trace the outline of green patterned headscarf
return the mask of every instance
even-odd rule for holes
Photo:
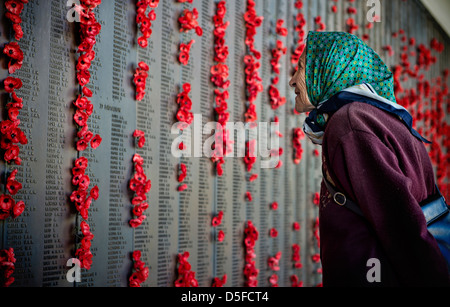
[[[307,38],[306,77],[306,82],[309,99],[314,106],[317,106],[342,90],[356,85],[366,83],[372,85],[378,95],[396,103],[394,92],[394,85],[393,74],[374,51],[355,35],[343,32],[316,32],[310,31]]]
[[[307,38],[305,75],[307,91],[310,102],[316,107],[305,120],[304,131],[314,143],[321,144],[329,115],[335,112],[344,105],[356,101],[367,103],[395,115],[403,121],[410,130],[412,134],[424,142],[430,143],[412,128],[413,118],[406,109],[398,104],[395,98],[393,74],[376,53],[360,39],[354,35],[343,32],[318,32],[310,31]]]

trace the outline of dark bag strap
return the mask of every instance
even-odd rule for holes
[[[331,183],[327,180],[325,176],[323,178],[325,184],[333,199],[335,203],[341,206],[345,207],[349,209],[355,213],[363,217],[365,217],[364,216],[361,210],[358,205],[351,200],[347,198],[344,194],[335,190]]]

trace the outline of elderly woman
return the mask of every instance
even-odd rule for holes
[[[356,36],[339,32],[309,32],[305,50],[300,58],[296,72],[289,83],[296,93],[296,111],[301,112],[310,112],[304,124],[304,132],[314,143],[322,145],[324,179],[322,183],[319,215],[320,223],[320,243],[324,286],[395,286],[450,285],[447,265],[434,237],[429,233],[420,203],[436,193],[433,169],[424,144],[425,140],[413,129],[411,115],[402,107],[396,104],[393,88],[393,75],[377,54]],[[341,192],[358,206],[363,215],[336,204],[326,184]]]

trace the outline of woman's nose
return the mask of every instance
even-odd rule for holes
[[[290,87],[295,87],[295,85],[294,76],[290,79],[289,84]]]

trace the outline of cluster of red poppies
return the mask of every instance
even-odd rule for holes
[[[3,287],[8,287],[13,283],[15,279],[12,275],[14,273],[15,269],[15,263],[16,261],[13,248],[8,248],[10,249],[6,249],[0,250],[0,286]]]
[[[92,91],[86,86],[90,81],[91,75],[89,69],[93,60],[95,59],[95,55],[94,46],[96,42],[96,36],[100,33],[101,25],[96,19],[94,12],[92,10],[102,2],[100,1],[90,1],[86,0],[81,2],[80,13],[80,29],[81,43],[78,48],[77,53],[80,53],[76,66],[77,72],[77,80],[82,88],[82,92],[74,102],[76,109],[74,120],[78,126],[78,131],[77,135],[78,139],[76,146],[78,151],[84,151],[89,145],[94,149],[100,145],[102,138],[98,134],[94,136],[92,132],[88,128],[87,122],[90,116],[93,112],[93,105],[87,98],[92,97]]]
[[[275,86],[278,82],[278,77],[272,79],[272,84],[268,86],[270,87],[268,89],[269,99],[272,109],[278,109],[278,108],[286,103],[286,98],[281,96],[279,91]]]
[[[294,264],[294,268],[299,269],[303,266],[301,262],[300,251],[300,245],[296,244],[292,244],[292,250],[293,252],[292,256],[292,260]]]
[[[247,201],[251,202],[253,198],[252,199],[252,195],[250,191],[246,191],[245,193],[245,197]]]
[[[15,201],[10,195],[4,194],[0,196],[0,220],[4,220],[11,216],[12,218],[16,218],[22,214],[25,208],[25,203],[22,201],[15,202]],[[22,184],[14,179],[15,177],[18,171],[19,170],[15,170],[7,177],[6,187],[10,194],[14,195],[22,189]]]
[[[276,23],[276,33],[279,35],[284,37],[288,35],[288,31],[287,28],[283,27],[284,21],[283,19],[278,19]]]
[[[178,58],[181,64],[186,65],[187,65],[190,57],[190,51],[191,47],[195,41],[196,40],[191,40],[188,44],[182,43],[180,45],[180,53]]]
[[[444,51],[444,44],[436,39],[437,38],[433,38],[430,43],[431,48],[440,53]]]
[[[254,247],[259,235],[258,231],[251,221],[247,221],[247,225],[244,230],[245,255],[245,263],[244,272],[245,282],[245,286],[250,287],[257,287],[258,283],[257,277],[260,271],[256,267],[256,263],[255,261],[256,255]]]
[[[85,269],[88,270],[91,268],[93,255],[90,249],[91,247],[91,242],[94,237],[93,233],[90,230],[90,226],[84,221],[83,220],[80,224],[81,233],[83,234],[83,238],[82,238],[80,243],[80,247],[76,250],[75,255],[78,259],[80,262],[80,267]]]
[[[129,278],[129,286],[132,287],[140,287],[142,283],[146,281],[149,275],[149,268],[145,266],[144,262],[140,260],[141,258],[141,251],[137,250],[132,253],[132,259],[134,262],[133,267],[134,271]]]
[[[229,93],[226,89],[222,92],[218,89],[214,90],[216,104],[215,109],[216,118],[222,129],[215,132],[215,136],[214,151],[212,155],[211,160],[215,164],[216,170],[218,176],[223,176],[223,171],[222,166],[225,162],[224,156],[231,152],[233,149],[233,142],[230,138],[230,133],[226,128],[226,124],[228,120],[230,115],[228,111],[228,105],[226,100],[229,98]]]
[[[180,106],[177,112],[176,117],[181,123],[178,127],[182,130],[191,124],[193,120],[193,113],[189,111],[191,111],[192,106],[192,102],[188,95],[191,90],[191,86],[188,82],[182,85],[183,91],[177,95],[177,104]],[[180,166],[180,173],[178,177],[178,181],[181,182],[184,180],[187,174],[187,170],[186,165],[182,163]],[[180,193],[188,188],[187,184],[181,184],[177,189]],[[184,143],[182,147],[181,147],[181,143],[179,148],[185,148],[184,147]]]
[[[257,60],[261,59],[261,53],[255,49],[254,42],[254,37],[256,34],[256,29],[262,25],[263,20],[263,16],[257,16],[254,0],[247,0],[247,8],[244,17],[246,29],[245,40],[245,44],[248,48],[249,52],[244,58],[246,81],[246,92],[248,104],[245,116],[245,122],[253,122],[257,120],[256,107],[254,103],[257,97],[258,93],[263,91],[262,79],[259,75],[258,69],[260,68],[260,64]]]
[[[178,174],[177,181],[180,183],[182,183],[187,175],[187,168],[185,164],[184,163],[180,163],[178,169]],[[178,191],[181,192],[188,188],[187,184],[183,183],[185,184],[181,184],[178,188]]]
[[[316,28],[315,31],[324,31],[326,30],[326,26],[324,22],[322,21],[322,17],[319,15],[314,18],[314,23],[316,24]]]
[[[23,84],[20,78],[8,77],[4,80],[4,87],[6,92],[10,94],[11,101],[6,104],[8,119],[1,122],[1,142],[0,147],[5,151],[4,156],[5,161],[9,163],[14,163],[21,166],[21,158],[19,157],[20,149],[18,144],[26,145],[28,141],[26,136],[19,126],[21,121],[18,118],[20,110],[23,108],[23,99],[17,96],[15,91],[21,88]],[[4,46],[3,53],[9,57],[8,66],[8,70],[10,74],[15,72],[22,67],[24,56],[23,52],[17,42],[10,42]],[[21,30],[21,20],[20,15],[23,9],[23,4],[29,1],[15,1],[9,0],[5,2],[6,10],[6,17],[12,21],[14,31]],[[22,34],[18,37],[16,32],[16,39],[20,41]]]
[[[276,127],[273,132],[274,134],[280,138],[282,138],[284,137],[282,133],[278,130],[279,124],[279,120],[278,116],[275,116],[273,120],[273,122],[277,123]],[[282,156],[284,151],[282,147],[277,148],[279,149],[272,149],[270,153],[271,157],[277,156],[280,157]],[[278,159],[278,162],[276,166],[275,167],[276,169],[281,168],[282,164],[283,166],[283,161],[280,159]]]
[[[22,82],[20,78],[8,77],[4,81],[5,92],[9,93],[12,100],[6,104],[8,119],[4,120],[0,123],[1,140],[0,141],[0,148],[5,151],[4,158],[7,163],[21,164],[21,158],[19,157],[20,149],[16,144],[20,144],[24,145],[28,143],[27,137],[19,127],[20,121],[18,118],[19,112],[23,107],[23,99],[17,96],[14,90],[22,88]],[[6,10],[5,17],[11,21],[15,39],[19,41],[23,37],[23,33],[21,25],[22,21],[20,15],[23,11],[24,5],[29,0],[6,0],[4,3]],[[0,269],[3,273],[0,282],[1,286],[8,287],[15,281],[12,275],[15,269],[14,249],[11,248],[0,251]],[[21,215],[26,207],[23,201],[16,202],[10,195],[4,194],[0,196],[0,220],[4,220],[10,217],[15,218]],[[23,52],[17,42],[11,42],[4,45],[3,53],[9,57],[8,66],[8,72],[12,74],[22,67],[24,57]],[[18,170],[13,170],[6,180],[6,188],[11,195],[14,195],[22,189],[22,184],[15,179]]]
[[[4,158],[6,162],[10,163],[14,162],[17,166],[21,164],[21,160],[19,156],[20,149],[16,144],[20,144],[24,145],[28,143],[27,137],[19,127],[20,121],[18,118],[19,112],[23,107],[23,99],[17,96],[14,90],[22,88],[22,82],[20,78],[8,77],[4,80],[4,85],[5,91],[11,95],[12,101],[6,104],[8,119],[1,122],[1,149],[5,150]]]
[[[419,68],[422,68],[426,70],[429,70],[430,66],[436,63],[437,62],[437,58],[431,54],[431,49],[426,47],[423,43],[418,46],[417,64],[419,65]]]
[[[219,226],[222,222],[223,215],[223,211],[219,211],[218,215],[214,217],[213,216],[212,222],[212,226],[215,227]]]
[[[337,5],[333,4],[331,7],[331,11],[334,13],[337,13],[338,11]],[[333,2],[338,2],[338,0],[333,0]]]
[[[315,222],[313,228],[313,234],[317,242],[317,245],[320,249],[320,244],[319,227],[319,219],[320,218],[316,217]]]
[[[77,80],[82,88],[82,92],[73,103],[77,107],[73,118],[78,127],[76,148],[79,152],[86,150],[90,143],[91,149],[95,149],[102,143],[102,139],[99,134],[94,135],[89,129],[87,122],[93,111],[93,104],[87,99],[92,97],[93,93],[87,86],[89,84],[91,75],[89,70],[92,62],[95,58],[95,54],[94,47],[96,43],[96,36],[100,33],[101,25],[96,19],[95,13],[93,11],[101,2],[101,0],[81,0],[80,5],[76,5],[76,9],[80,16],[80,38],[81,42],[76,53],[80,54],[77,61],[76,70]],[[72,169],[72,184],[78,188],[71,193],[70,199],[75,205],[76,209],[84,220],[88,219],[88,210],[93,200],[97,200],[99,196],[99,190],[98,186],[94,186],[88,194],[90,179],[86,172],[88,164],[88,158],[81,157],[75,160],[75,165]],[[90,250],[91,242],[94,236],[90,231],[90,228],[86,221],[81,221],[80,226],[81,232],[83,236],[79,247],[74,254],[81,261],[81,267],[90,270],[92,263],[92,254]]]
[[[3,50],[3,53],[9,57],[8,66],[8,72],[11,74],[18,70],[22,67],[23,63],[24,55],[22,50],[17,42],[11,42],[6,44]]]
[[[178,278],[175,281],[175,287],[198,287],[198,282],[195,277],[195,272],[191,270],[191,265],[188,260],[189,256],[191,255],[187,251],[182,254],[178,254],[178,266],[177,270],[178,274]]]
[[[256,139],[251,139],[253,140],[246,141],[246,148],[245,153],[244,162],[246,165],[247,172],[249,172],[252,170],[253,166],[256,161]]]
[[[179,106],[176,116],[176,117],[179,121],[183,123],[182,125],[179,125],[180,130],[182,130],[191,124],[193,120],[193,114],[194,113],[190,112],[192,107],[192,102],[188,95],[191,91],[191,87],[190,83],[185,83],[182,87],[183,91],[178,94],[177,97],[177,103]]]
[[[303,131],[302,128],[294,128],[293,133],[293,138],[294,158],[294,162],[295,164],[299,164],[301,160],[303,152],[301,141],[304,137],[305,136]]]
[[[4,87],[6,92],[10,94],[11,101],[6,104],[8,119],[4,120],[0,122],[0,131],[1,133],[0,148],[5,151],[4,158],[7,163],[14,163],[20,166],[22,161],[19,156],[20,152],[19,143],[23,145],[28,143],[27,137],[20,127],[19,113],[23,106],[23,99],[17,96],[15,91],[23,86],[20,78],[8,77],[4,81]],[[0,196],[0,220],[4,220],[10,216],[15,218],[22,214],[25,208],[24,201],[15,202],[13,198],[9,195],[4,194]],[[12,42],[5,45],[3,52],[10,58],[8,69],[10,73],[14,72],[21,67],[23,59],[23,53],[18,43]],[[13,170],[6,180],[6,187],[9,193],[14,196],[22,189],[22,184],[15,179],[18,170]],[[18,19],[23,7],[23,2],[7,1],[5,4],[7,9],[7,14],[12,15],[17,14]]]
[[[154,10],[159,4],[159,0],[139,0],[137,3],[137,11],[136,22],[139,27],[139,30],[142,35],[138,39],[138,43],[140,47],[145,48],[148,46],[148,40],[152,33],[151,27],[152,23],[156,18],[156,14]],[[146,16],[147,9],[148,7],[152,8]]]
[[[302,14],[301,10],[303,7],[303,2],[302,0],[298,0],[294,3],[295,7],[298,11],[295,18],[296,19],[295,32],[297,32],[297,39],[296,37],[297,44],[292,51],[291,58],[291,64],[295,65],[295,69],[297,69],[297,64],[302,53],[306,45],[304,42],[306,34],[305,28],[306,24],[306,20],[303,13]]]
[[[273,228],[269,229],[269,235],[270,237],[275,238],[278,236],[278,232],[276,228],[272,227]]]
[[[129,223],[132,228],[135,228],[142,224],[146,217],[143,213],[149,206],[147,202],[147,194],[151,188],[151,180],[148,180],[143,168],[144,160],[138,153],[133,156],[134,170],[135,172],[129,183],[129,187],[135,194],[132,200],[133,210],[133,214],[137,217],[129,221]]]
[[[257,16],[255,5],[255,0],[247,0],[247,9],[244,15],[244,17],[246,28],[246,36],[245,43],[249,49],[251,53],[253,53],[257,60],[261,58],[261,53],[255,49],[254,44],[254,37],[256,34],[256,29],[262,25],[263,20],[264,16]]]
[[[88,211],[92,203],[92,200],[97,200],[99,195],[99,190],[97,186],[94,186],[89,193],[87,191],[89,186],[90,180],[89,176],[85,172],[88,165],[88,159],[84,157],[80,157],[75,162],[75,167],[72,168],[72,184],[79,188],[71,193],[70,200],[74,203],[77,210],[84,220],[88,220]],[[74,255],[81,261],[81,267],[89,270],[92,263],[92,254],[90,250],[91,242],[94,236],[90,231],[89,225],[83,220],[80,224],[81,231],[83,235],[80,246]]]
[[[213,227],[217,227],[221,225],[223,216],[223,211],[219,211],[218,215],[214,217],[213,217],[212,221],[212,225]],[[219,230],[217,238],[218,241],[221,242],[224,240],[225,236],[224,232],[221,230]]]
[[[249,172],[252,170],[253,166],[256,161],[256,147],[257,143],[256,139],[252,139],[247,141],[246,142],[245,151],[244,162],[246,166],[246,171]],[[249,202],[253,201],[252,195],[250,191],[246,191],[245,194],[245,199]],[[257,174],[253,174],[249,176],[248,181],[251,182],[257,179]]]
[[[279,252],[277,252],[275,256],[273,256],[269,257],[268,261],[268,265],[271,270],[276,272],[280,270],[279,263],[279,259],[280,261],[282,254],[280,250]],[[269,282],[272,288],[273,287],[278,287],[278,275],[275,273],[273,273],[269,278]]]
[[[212,287],[222,287],[226,284],[227,280],[227,274],[224,274],[222,278],[221,279],[217,277],[213,278]]]
[[[20,40],[23,36],[23,31],[21,26],[22,20],[20,16],[21,13],[24,7],[24,4],[28,3],[28,0],[6,0],[5,2],[5,6],[7,11],[5,15],[7,19],[9,19],[10,20],[12,24],[12,28],[14,32],[14,36],[16,40]]]
[[[279,259],[280,261],[282,254],[280,250],[275,256],[272,256],[268,258],[268,265],[271,270],[275,271],[279,271],[280,270],[279,263]]]
[[[280,68],[280,63],[281,56],[286,54],[287,50],[282,41],[278,40],[277,39],[276,46],[272,51],[272,58],[271,63],[273,72],[275,73],[275,77],[272,80],[270,85],[268,89],[269,99],[271,106],[271,108],[275,110],[286,103],[286,97],[281,97],[279,90],[274,86],[277,85],[279,80]]]
[[[295,243],[293,244],[292,245],[292,257],[291,259],[293,263],[293,267],[296,269],[300,269],[304,266],[303,265],[301,261],[300,250],[300,245]],[[290,278],[291,280],[291,286],[294,287],[301,287],[303,286],[303,282],[298,280],[298,276],[294,274],[292,274]],[[300,230],[300,226],[298,222],[294,222],[294,231]]]
[[[211,160],[215,165],[218,176],[222,176],[223,172],[222,166],[225,161],[224,156],[231,150],[230,146],[229,133],[225,128],[230,115],[228,109],[227,99],[229,98],[229,93],[227,89],[231,83],[228,79],[229,73],[229,69],[226,63],[229,54],[228,47],[225,43],[225,38],[226,30],[230,23],[229,21],[225,22],[224,19],[226,12],[226,1],[221,1],[217,3],[216,9],[216,13],[213,17],[214,27],[214,60],[218,63],[211,68],[211,82],[218,88],[214,90],[215,98],[215,113],[219,124],[222,125],[222,133],[216,133],[216,141],[214,145],[214,152]]]
[[[148,76],[149,66],[144,62],[142,61],[138,63],[138,66],[135,71],[133,81],[136,87],[136,100],[141,102],[145,95],[146,83]]]
[[[146,139],[145,138],[145,132],[141,130],[136,129],[133,133],[133,136],[136,140],[137,138],[137,143],[136,143],[139,148],[143,148],[143,147],[145,144]]]
[[[290,277],[291,283],[291,287],[303,287],[303,281],[299,281],[299,279],[297,275],[291,275]]]
[[[392,70],[394,79],[394,89],[396,98],[398,103],[408,109],[415,121],[423,121],[423,123],[417,131],[432,141],[429,152],[431,160],[437,169],[437,182],[441,190],[445,194],[449,190],[444,182],[447,175],[445,171],[448,167],[448,158],[449,154],[443,154],[449,146],[449,141],[443,136],[448,135],[448,126],[445,122],[443,105],[448,101],[448,88],[446,80],[448,73],[436,77],[431,80],[425,80],[425,74],[421,71],[429,71],[430,67],[437,63],[437,57],[433,52],[442,53],[442,46],[435,38],[430,41],[430,46],[428,47],[423,43],[416,46],[416,39],[413,37],[406,37],[404,29],[400,29],[392,34],[392,38],[400,38],[403,44],[401,48],[400,59],[400,63],[394,66]],[[407,82],[411,78],[418,79],[414,88],[404,88],[401,82]],[[414,58],[415,62],[410,61],[410,57]],[[393,49],[387,47],[387,52]],[[430,106],[424,110],[426,105]]]
[[[98,199],[99,191],[98,186],[94,186],[88,194],[90,179],[86,172],[88,164],[88,159],[84,157],[81,157],[75,160],[75,165],[72,169],[72,184],[79,188],[73,191],[69,199],[74,203],[77,210],[80,214],[83,219],[88,220],[88,210],[91,204],[93,199],[96,200]]]
[[[178,19],[178,21],[180,25],[180,31],[183,32],[187,32],[191,30],[195,30],[195,31],[198,36],[202,36],[203,32],[202,28],[199,25],[198,20],[197,20],[199,15],[197,9],[193,8],[192,12],[188,9],[184,9],[182,13]]]

